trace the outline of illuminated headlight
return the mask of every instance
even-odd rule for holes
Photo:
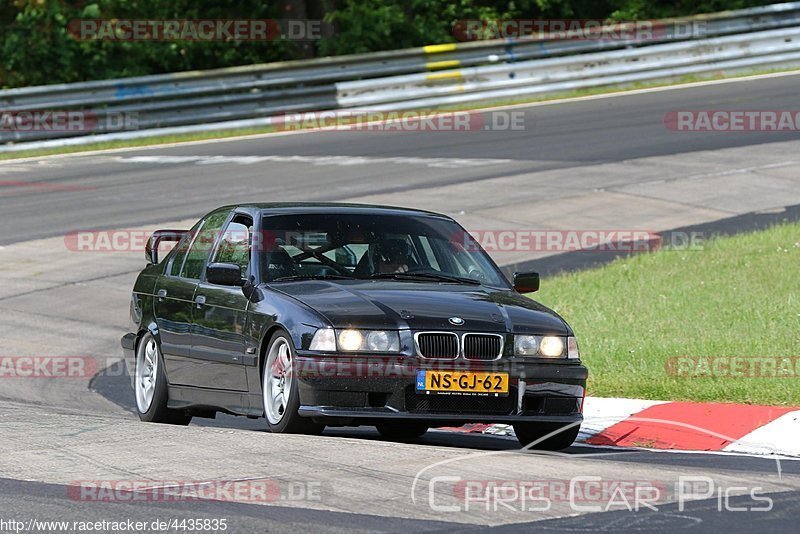
[[[310,350],[319,351],[334,352],[336,349],[336,342],[334,330],[331,328],[322,328],[317,330],[312,339],[310,346]]]
[[[571,336],[567,338],[568,355],[567,358],[570,359],[580,359],[580,353],[576,338]]]
[[[541,339],[540,346],[540,352],[541,356],[554,358],[564,356],[564,342],[563,338],[554,336],[546,336]]]
[[[341,351],[399,352],[399,334],[395,331],[389,331],[377,330],[371,331],[347,329],[338,332],[338,345]]]
[[[347,351],[355,351],[362,347],[363,341],[363,336],[359,330],[342,330],[338,336],[338,342],[341,349]]]
[[[574,337],[565,338],[557,336],[514,335],[514,354],[518,356],[525,356],[545,358],[561,358],[565,357],[574,358],[578,358],[577,351],[577,344]],[[565,348],[567,348],[569,355],[565,354]]]

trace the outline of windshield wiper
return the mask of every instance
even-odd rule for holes
[[[370,278],[377,279],[415,280],[416,281],[437,281],[455,283],[461,283],[473,285],[481,285],[480,281],[475,279],[434,273],[401,273],[376,273],[370,276]]]
[[[272,280],[270,282],[285,281],[310,280],[353,280],[354,277],[335,274],[326,274],[322,275],[296,275],[279,277]]]

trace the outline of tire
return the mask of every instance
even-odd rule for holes
[[[309,434],[320,434],[324,429],[324,425],[317,424],[310,418],[301,417],[298,413],[300,403],[298,385],[295,370],[295,351],[290,336],[283,330],[278,330],[273,335],[269,342],[262,374],[262,402],[265,417],[269,430],[274,433]]]
[[[429,427],[427,424],[414,422],[392,422],[375,425],[378,431],[384,438],[394,441],[410,441],[421,437],[428,431]]]
[[[167,380],[163,366],[163,357],[157,340],[149,332],[143,335],[137,347],[134,374],[134,390],[136,409],[141,421],[148,422],[181,425],[188,425],[192,417],[181,410],[175,410],[167,408],[168,393]]]
[[[538,442],[528,448],[535,450],[548,450],[553,451],[565,449],[572,445],[577,438],[580,429],[579,425],[570,427],[555,434],[553,436],[542,441],[538,441],[543,437],[562,428],[567,424],[539,423],[518,423],[513,425],[514,430],[518,440],[523,447],[527,447],[534,442]]]

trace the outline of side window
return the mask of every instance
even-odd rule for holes
[[[248,217],[236,216],[229,224],[223,233],[212,261],[216,263],[231,263],[240,266],[242,273],[245,277],[249,274],[250,254],[252,239],[252,221]]]
[[[172,256],[167,272],[168,276],[178,276],[188,250],[195,232],[194,229],[183,236],[175,247],[175,252]]]
[[[192,279],[199,279],[216,238],[229,214],[228,211],[214,212],[207,218],[201,229],[197,234],[187,253],[181,272],[181,276]]]

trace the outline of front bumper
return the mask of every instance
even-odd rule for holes
[[[500,423],[535,422],[572,423],[582,421],[582,405],[589,371],[581,363],[531,362],[517,358],[488,362],[472,360],[429,360],[412,357],[358,357],[322,356],[304,351],[297,351],[296,365],[301,405],[300,415],[322,420],[329,425],[365,425],[392,420],[428,421],[440,426],[474,423]],[[505,397],[460,395],[419,394],[415,388],[416,371],[425,369],[507,372],[509,376],[509,394]]]

